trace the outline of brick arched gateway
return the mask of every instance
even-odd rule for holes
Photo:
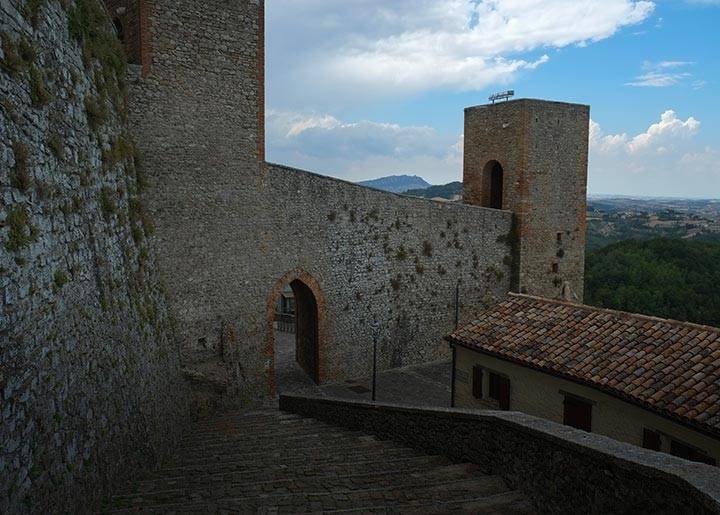
[[[324,379],[324,356],[326,336],[326,308],[324,296],[317,281],[308,273],[300,269],[296,269],[285,274],[276,281],[267,298],[266,313],[266,355],[269,359],[271,364],[268,370],[268,384],[271,394],[275,393],[277,389],[274,358],[275,354],[275,334],[274,325],[275,307],[284,287],[290,285],[296,300],[296,348],[298,362],[308,375],[318,384],[322,383]]]

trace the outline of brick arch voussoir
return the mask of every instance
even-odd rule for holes
[[[274,319],[275,307],[284,287],[296,280],[300,281],[306,285],[312,292],[317,305],[318,323],[318,379],[321,384],[325,378],[325,360],[327,341],[326,337],[327,333],[326,301],[320,283],[309,273],[299,268],[287,272],[275,282],[266,299],[266,324],[265,355],[271,365],[267,368],[266,381],[270,395],[275,395],[277,387],[275,374],[274,351]]]

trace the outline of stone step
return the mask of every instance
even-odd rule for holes
[[[456,512],[533,514],[532,508],[521,494],[510,491],[501,477],[481,475],[478,465],[453,463],[445,457],[428,455],[395,442],[377,439],[358,431],[335,427],[319,421],[273,410],[260,410],[251,412],[232,412],[197,424],[185,435],[177,449],[173,461],[144,479],[128,484],[112,498],[111,508],[116,512],[181,513],[247,512],[264,513],[353,512],[374,513],[401,512],[426,513]]]
[[[199,466],[233,464],[241,467],[254,464],[262,464],[271,467],[280,463],[290,466],[295,463],[300,462],[316,463],[321,465],[330,463],[349,462],[366,457],[378,456],[378,458],[414,456],[420,456],[424,453],[405,447],[360,444],[354,443],[328,447],[284,449],[250,452],[237,451],[224,453],[194,454],[190,456],[181,455],[180,463],[184,466]]]
[[[451,463],[448,459],[442,456],[414,455],[405,457],[397,457],[390,459],[386,459],[381,456],[372,456],[359,460],[349,462],[327,463],[320,465],[313,463],[309,464],[305,461],[301,461],[290,464],[281,463],[276,467],[271,469],[266,466],[259,466],[247,463],[240,465],[234,462],[213,464],[209,466],[192,466],[184,465],[166,468],[157,473],[155,477],[175,476],[181,474],[188,476],[208,475],[209,473],[236,472],[246,473],[251,477],[259,475],[276,478],[289,477],[296,475],[352,474],[362,470],[375,471],[387,469],[405,465],[412,466],[417,464],[428,463],[436,465],[446,465]]]
[[[475,473],[477,466],[465,464],[443,465],[446,460],[441,458],[427,460],[423,459],[415,462],[403,461],[393,468],[386,467],[376,471],[362,471],[345,474],[334,473],[325,475],[315,467],[302,470],[265,471],[257,470],[189,475],[171,475],[142,480],[128,485],[118,493],[124,495],[138,494],[192,487],[197,484],[237,484],[256,485],[283,488],[292,483],[302,482],[310,484],[314,482],[353,482],[360,483],[373,481],[375,477],[386,476],[395,476],[403,478],[417,476],[433,476],[445,474],[451,479]]]
[[[207,432],[201,433],[191,438],[187,438],[180,441],[180,446],[197,446],[217,444],[232,442],[252,444],[252,443],[263,444],[280,441],[289,438],[296,438],[306,436],[318,435],[337,436],[361,436],[365,434],[357,431],[351,431],[335,428],[330,426],[308,425],[306,426],[287,428],[275,428],[271,427],[260,430],[261,429],[250,430],[239,428],[235,432],[226,434]]]
[[[409,447],[387,442],[367,441],[359,441],[342,439],[329,442],[305,440],[305,445],[300,444],[292,445],[279,445],[269,448],[254,447],[247,449],[230,447],[226,448],[217,448],[204,452],[200,449],[196,449],[191,452],[182,451],[179,455],[181,464],[201,464],[209,462],[226,461],[270,460],[274,463],[283,462],[289,459],[302,459],[310,457],[321,460],[328,457],[336,457],[345,454],[368,453],[373,454],[386,453],[391,454],[412,451]],[[418,455],[423,453],[414,450]]]
[[[218,439],[204,442],[196,441],[191,445],[183,445],[182,448],[187,454],[196,451],[207,451],[231,449],[239,449],[248,450],[273,448],[286,447],[329,444],[335,444],[341,442],[385,442],[392,444],[390,440],[381,440],[359,433],[353,433],[313,431],[301,433],[295,433],[281,437],[277,435],[271,437],[240,439]]]
[[[435,515],[451,513],[467,513],[493,515],[532,515],[538,513],[521,493],[514,491],[510,491],[488,496],[483,496],[473,499],[456,499],[448,501],[434,501],[427,503],[412,501],[405,504],[399,504],[336,510],[325,510],[324,513],[386,513],[390,512],[419,514],[420,515]],[[279,513],[293,513],[292,510],[285,512],[280,509]],[[294,513],[303,513],[301,511],[296,511]]]
[[[201,511],[210,510],[256,511],[272,507],[291,506],[312,506],[321,510],[367,509],[379,503],[384,507],[391,508],[395,505],[405,505],[454,501],[461,499],[476,499],[507,492],[507,487],[502,479],[494,476],[480,476],[476,477],[412,484],[392,485],[385,476],[355,489],[335,489],[323,487],[286,493],[273,490],[268,492],[249,494],[239,487],[235,489],[228,487],[220,489],[211,488],[192,492],[183,490],[159,492],[148,495],[129,496],[114,499],[116,505],[138,507],[153,507],[183,510],[189,508]]]

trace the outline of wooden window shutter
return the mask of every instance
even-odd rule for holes
[[[482,367],[477,365],[473,367],[473,384],[472,382],[473,395],[475,398],[482,399],[483,395],[482,394],[482,388],[483,372]]]
[[[497,400],[501,410],[509,410],[510,400],[510,381],[509,379],[494,373],[490,373],[489,380],[489,394],[490,398]]]
[[[643,431],[643,448],[659,451],[661,450],[661,436],[658,432],[645,428]]]
[[[510,382],[508,378],[500,377],[498,382],[499,398],[498,396],[499,406],[501,410],[510,410]]]
[[[564,417],[563,424],[590,432],[592,425],[592,404],[573,397],[565,396],[564,403]]]

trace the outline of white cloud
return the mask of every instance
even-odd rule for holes
[[[623,27],[637,24],[647,19],[653,11],[655,3],[643,0],[450,0],[307,0],[276,0],[268,3],[268,74],[269,96],[303,98],[307,104],[310,96],[327,101],[328,95],[356,101],[366,95],[402,95],[442,88],[456,90],[477,90],[492,84],[504,84],[513,80],[518,73],[536,68],[550,59],[547,50],[591,43],[611,36]]]
[[[590,126],[590,147],[593,151],[606,154],[621,152],[634,155],[650,152],[667,152],[668,147],[672,147],[697,133],[701,123],[691,116],[684,121],[678,118],[674,110],[667,110],[661,114],[660,121],[649,126],[647,130],[631,138],[626,133],[605,135],[599,124],[591,119]]]
[[[630,82],[625,84],[629,86],[642,87],[666,87],[678,84],[693,76],[690,72],[684,71],[683,69],[694,64],[693,62],[683,61],[662,61],[657,63],[644,62],[643,67],[643,72]]]
[[[605,134],[598,122],[590,121],[590,144],[589,191],[596,193],[617,193],[678,196],[720,196],[720,152],[710,147],[699,147],[694,138],[700,131],[701,123],[690,115],[683,121],[672,109],[660,114],[660,120],[652,124],[644,131],[631,137],[627,133]]]
[[[675,112],[671,110],[667,110],[662,114],[659,122],[651,125],[646,132],[636,135],[628,144],[628,150],[632,153],[636,153],[656,147],[661,145],[665,142],[673,143],[687,138],[696,134],[700,126],[700,122],[691,116],[685,121],[678,119]]]

